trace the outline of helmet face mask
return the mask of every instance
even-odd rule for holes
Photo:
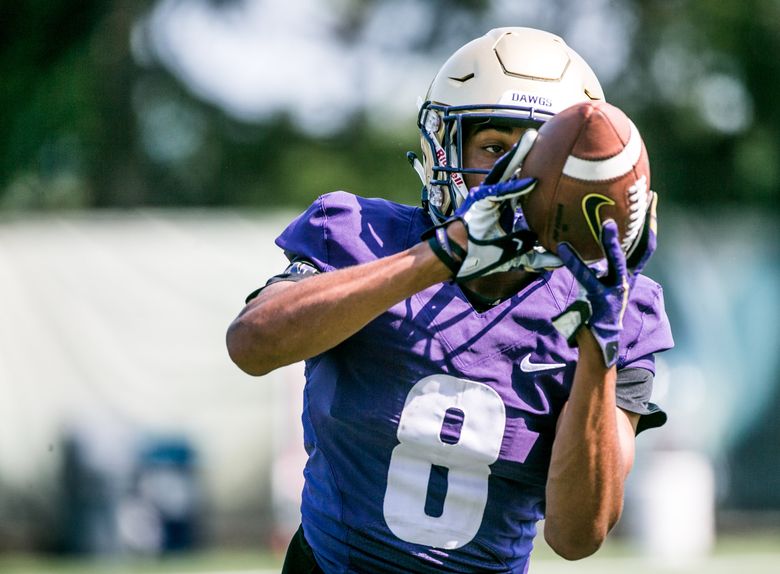
[[[486,175],[490,169],[485,169],[465,167],[463,158],[465,141],[475,126],[499,126],[529,128],[537,128],[552,115],[530,108],[498,105],[490,107],[482,105],[444,106],[427,101],[419,111],[418,122],[424,149],[426,144],[432,152],[430,156],[424,152],[425,159],[434,158],[426,166],[430,165],[430,176],[425,184],[423,201],[433,216],[435,221],[443,221],[451,212],[454,198],[456,207],[468,192],[463,175],[473,173]],[[518,116],[518,111],[526,113],[527,117]]]
[[[463,167],[463,152],[470,126],[482,124],[537,128],[556,113],[577,102],[592,99],[603,99],[603,93],[594,73],[586,63],[557,36],[532,28],[502,28],[492,30],[484,36],[466,44],[449,58],[434,79],[420,108],[418,118],[424,164],[417,170],[423,180],[423,203],[436,224],[447,218],[468,194],[463,175],[470,173],[486,174],[487,170]]]

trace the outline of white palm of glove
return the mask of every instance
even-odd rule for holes
[[[484,184],[471,190],[467,199],[455,214],[462,219],[468,231],[468,244],[466,256],[456,276],[456,280],[463,281],[488,274],[511,269],[515,265],[513,261],[518,254],[528,250],[531,235],[522,212],[518,206],[512,214],[502,212],[512,209],[516,199],[532,191],[537,181],[531,177],[522,179],[513,179],[491,185]],[[512,223],[502,223],[502,214],[504,221],[512,217]]]

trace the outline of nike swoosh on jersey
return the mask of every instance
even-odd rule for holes
[[[533,363],[530,358],[532,356],[528,353],[522,360],[520,366],[521,371],[528,373],[537,372],[555,369],[563,368],[567,365],[564,363]]]

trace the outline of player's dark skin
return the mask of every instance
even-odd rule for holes
[[[263,375],[279,367],[312,357],[339,344],[395,304],[428,287],[450,279],[452,273],[437,257],[425,241],[404,251],[375,261],[314,276],[298,282],[281,281],[267,287],[243,309],[228,329],[227,342],[230,356],[239,367],[251,375]],[[569,399],[558,421],[546,490],[545,539],[556,552],[567,559],[579,559],[590,555],[598,549],[622,512],[624,482],[634,461],[634,435],[639,416],[616,407],[616,368],[605,368],[601,351],[589,330],[582,328],[577,335],[579,358]],[[502,129],[486,128],[467,136],[464,147],[464,166],[488,169],[520,138],[522,128]],[[467,288],[487,299],[507,298],[534,279],[534,274],[519,270],[494,274],[468,282]],[[467,248],[466,230],[462,222],[456,220],[446,229],[450,238]],[[469,173],[465,178],[469,188],[478,185],[484,176]]]

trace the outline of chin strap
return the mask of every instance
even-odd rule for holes
[[[406,155],[407,160],[415,171],[420,179],[422,184],[421,191],[421,206],[425,211],[430,213],[430,208],[428,194],[428,189],[425,180],[424,168],[414,152],[408,151]]]
[[[426,185],[425,176],[425,172],[422,164],[419,160],[414,152],[408,151],[406,154],[407,159],[417,174],[421,181],[424,187]]]

